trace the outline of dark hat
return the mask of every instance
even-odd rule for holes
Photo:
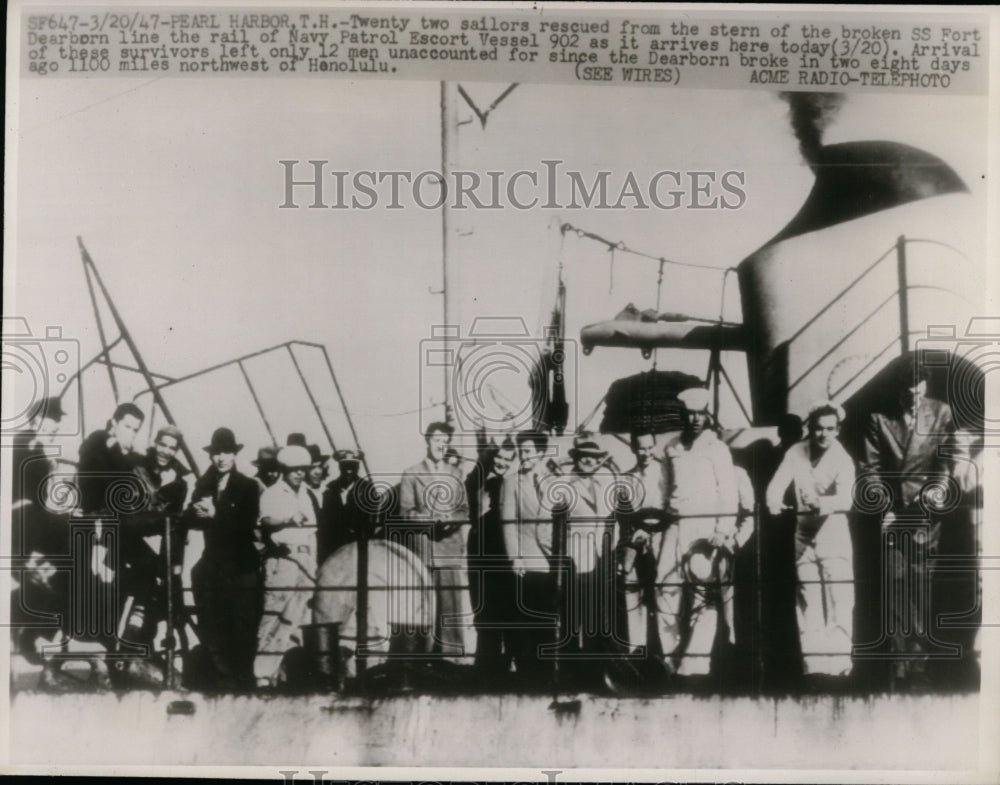
[[[364,457],[362,452],[349,449],[342,449],[335,452],[333,456],[338,463],[355,463],[360,464]]]
[[[41,417],[51,419],[58,422],[64,417],[66,413],[63,408],[59,397],[53,396],[42,399],[36,403],[32,409],[31,418]]]
[[[328,454],[324,454],[319,446],[315,444],[311,444],[306,446],[311,458],[312,464],[314,464],[326,461],[330,457]]]
[[[256,460],[251,462],[252,465],[259,468],[277,465],[277,450],[272,447],[260,447],[258,451]]]
[[[242,449],[243,445],[236,442],[234,434],[231,429],[224,427],[220,427],[214,431],[209,445],[202,448],[210,454],[214,454],[223,452],[236,453]]]
[[[286,446],[297,446],[306,447],[306,439],[304,434],[296,432],[288,434],[286,441]]]
[[[569,451],[570,457],[574,457],[588,455],[599,457],[605,457],[607,453],[596,440],[592,433],[583,433],[576,436],[573,442],[573,446]]]

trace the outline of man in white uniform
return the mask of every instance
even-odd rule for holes
[[[666,615],[676,614],[675,640],[661,640],[675,671],[683,674],[708,673],[714,660],[733,644],[733,589],[731,581],[732,560],[743,515],[749,505],[748,493],[749,479],[734,466],[729,448],[716,435],[709,410],[710,396],[705,388],[690,388],[677,396],[686,408],[683,432],[666,445],[665,456],[667,510],[678,518],[676,539],[665,544],[664,548],[675,547],[675,552],[660,555],[660,571],[667,580],[680,580],[682,584],[676,612],[667,604]],[[661,624],[661,634],[671,632],[671,624]]]

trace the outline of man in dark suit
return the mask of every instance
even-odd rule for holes
[[[192,582],[198,618],[198,634],[211,659],[214,687],[222,691],[248,691],[255,686],[253,669],[258,628],[262,613],[263,593],[260,560],[253,540],[259,515],[259,494],[257,482],[235,470],[236,455],[242,448],[229,428],[219,428],[213,434],[210,444],[204,448],[211,456],[212,465],[197,483],[185,519],[188,527],[203,530],[205,544],[202,557],[192,570]]]
[[[318,562],[321,566],[324,560],[340,547],[359,540],[362,531],[366,531],[369,540],[381,536],[383,517],[383,499],[370,479],[358,476],[362,457],[361,453],[353,450],[337,450],[333,457],[338,462],[339,476],[328,484],[323,495],[321,512],[317,532]]]
[[[128,519],[142,506],[145,500],[142,483],[134,472],[140,457],[134,450],[136,437],[146,415],[135,403],[125,402],[117,406],[105,429],[92,432],[80,446],[77,472],[82,518],[73,522],[76,527],[86,523],[93,526],[90,566],[91,574],[86,577],[89,587],[74,600],[87,623],[82,627],[111,653],[128,648],[121,636],[121,619],[127,612],[127,598],[134,595],[133,579],[144,574],[144,568],[134,569],[136,555],[132,546],[142,541],[132,537]],[[104,683],[104,662],[96,658],[91,665],[99,683]]]
[[[138,484],[131,482],[139,457],[133,452],[135,439],[146,415],[134,403],[126,402],[117,406],[106,429],[91,433],[80,447],[77,468],[82,510],[85,514],[116,519],[120,514],[134,511],[129,503],[130,495],[116,492],[124,481],[131,489],[138,489]]]
[[[931,650],[945,651],[935,620],[946,599],[942,577],[929,569],[925,560],[940,550],[946,511],[936,491],[950,486],[957,462],[965,455],[965,440],[957,432],[949,404],[926,397],[928,378],[927,369],[917,365],[911,355],[898,365],[892,377],[898,397],[885,411],[869,415],[858,473],[858,490],[855,495],[859,508],[876,500],[887,499],[881,523],[884,540],[893,534],[893,544],[882,552],[887,561],[882,566],[892,587],[891,595],[883,598],[882,617],[890,620],[890,631],[880,630],[891,657],[891,683],[899,687],[917,686],[931,678],[927,665]]]
[[[471,524],[468,541],[469,588],[477,634],[475,664],[484,678],[502,677],[509,671],[513,653],[511,626],[515,619],[516,586],[510,560],[505,547],[501,509],[504,477],[516,459],[515,443],[508,437],[505,441],[482,450],[480,458],[465,481]]]
[[[65,413],[58,397],[37,401],[29,418],[27,431],[15,435],[11,457],[12,475],[11,556],[25,567],[20,574],[14,573],[19,585],[11,595],[11,622],[15,629],[20,650],[30,661],[43,664],[40,687],[55,688],[60,686],[59,659],[41,659],[36,644],[41,639],[47,641],[55,632],[64,638],[68,635],[70,571],[54,569],[53,561],[69,553],[69,530],[66,516],[53,513],[47,507],[47,482],[55,466],[53,443]],[[54,621],[48,626],[37,626],[45,616],[60,618],[61,627]]]
[[[42,488],[52,469],[52,460],[47,449],[53,442],[65,413],[59,398],[54,397],[38,401],[30,417],[27,430],[23,433],[18,433],[14,438],[11,459],[13,468],[12,479],[12,504],[17,505],[19,501],[41,507],[43,501]]]

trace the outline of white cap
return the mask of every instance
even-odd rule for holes
[[[705,411],[709,408],[711,399],[708,389],[700,387],[693,387],[685,390],[678,394],[677,399],[683,403],[688,411]]]
[[[312,460],[309,452],[306,448],[295,445],[283,447],[278,453],[277,458],[278,462],[286,469],[297,468],[307,468],[311,466]]]

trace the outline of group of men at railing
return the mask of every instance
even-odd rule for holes
[[[218,428],[205,448],[211,465],[196,482],[176,456],[184,436],[173,425],[160,428],[146,454],[132,452],[144,413],[129,402],[118,406],[106,429],[89,435],[80,449],[75,496],[53,511],[59,478],[47,451],[63,414],[58,399],[42,401],[14,452],[15,555],[24,555],[14,615],[23,652],[35,653],[39,630],[29,622],[46,613],[72,617],[68,596],[73,592],[112,598],[85,627],[113,655],[111,672],[94,663],[108,680],[156,679],[156,658],[126,655],[151,650],[167,616],[173,623],[184,602],[179,577],[187,533],[200,530],[205,546],[190,574],[205,688],[234,692],[288,680],[287,652],[301,644],[300,626],[308,623],[324,585],[316,578],[324,562],[346,545],[382,540],[404,547],[430,572],[435,600],[428,650],[444,658],[468,655],[468,608],[476,635],[474,666],[487,681],[512,674],[526,687],[550,684],[556,669],[585,688],[616,677],[608,662],[636,661],[654,665],[659,679],[702,672],[727,677],[736,656],[741,591],[758,605],[753,624],[760,624],[762,586],[769,581],[757,523],[794,515],[795,600],[805,671],[843,675],[851,670],[855,591],[849,511],[874,513],[888,532],[919,524],[915,534],[892,538],[885,560],[891,586],[907,586],[907,601],[886,604],[885,646],[871,650],[892,663],[902,681],[925,673],[927,636],[916,588],[928,579],[926,556],[939,546],[942,523],[970,484],[963,443],[946,404],[925,397],[927,381],[911,363],[898,375],[895,408],[869,416],[858,468],[837,438],[845,413],[836,404],[820,402],[807,413],[805,439],[785,422],[782,445],[765,458],[742,462],[718,436],[706,389],[683,390],[683,428],[662,438],[640,431],[629,435],[635,466],[621,472],[595,434],[577,433],[565,463],[557,459],[545,433],[524,431],[482,443],[472,471],[463,473],[453,453],[451,425],[435,422],[426,429],[426,457],[405,471],[394,489],[361,475],[358,451],[336,451],[337,477],[327,482],[328,455],[296,433],[282,449],[261,448],[252,478],[235,467],[242,446],[229,428]],[[71,522],[94,526],[88,559],[59,567]],[[42,657],[42,684],[57,689],[63,681],[58,657]],[[757,552],[750,576],[738,577],[741,554]],[[162,535],[160,554],[150,545],[153,534]]]

